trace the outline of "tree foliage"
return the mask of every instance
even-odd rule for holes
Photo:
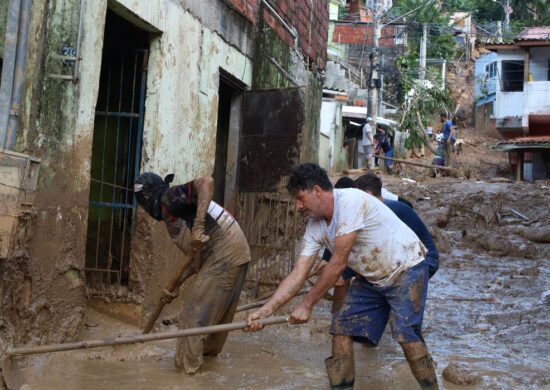
[[[432,119],[441,112],[448,112],[452,109],[453,103],[452,99],[448,90],[441,88],[442,80],[436,69],[428,69],[424,80],[420,80],[418,76],[418,67],[417,56],[414,54],[398,58],[397,64],[400,74],[400,89],[402,117],[400,123],[400,130],[405,131],[410,130],[410,136],[405,144],[408,149],[413,146],[418,147],[423,144],[436,156],[437,152],[426,136],[425,129]]]

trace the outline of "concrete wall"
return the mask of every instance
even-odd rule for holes
[[[330,172],[331,158],[331,141],[330,137],[324,134],[320,134],[319,153],[319,165],[326,170]]]
[[[496,130],[496,123],[493,117],[493,112],[494,106],[493,102],[488,102],[488,103],[481,105],[476,106],[475,117],[475,130],[477,134],[481,134],[486,136],[490,136],[496,138],[501,138],[500,134]]]
[[[549,77],[550,57],[550,46],[545,47],[534,47],[530,48],[529,71],[533,77],[533,81],[550,81]]]
[[[550,115],[550,81],[534,81],[525,83],[523,96],[524,100],[523,102],[525,121],[529,114],[543,114]],[[528,126],[528,122],[524,124]]]
[[[330,171],[340,172],[348,167],[347,160],[347,149],[343,148],[344,132],[342,124],[342,117],[341,108],[344,103],[335,101],[323,101],[321,111],[321,129],[319,153],[319,164],[324,168]]]

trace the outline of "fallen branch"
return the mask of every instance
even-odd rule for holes
[[[449,167],[439,166],[414,162],[409,161],[400,159],[392,158],[381,156],[376,156],[381,159],[393,161],[399,163],[407,164],[411,165],[425,168],[438,169],[444,171],[449,171],[449,172],[453,171],[453,168]]]

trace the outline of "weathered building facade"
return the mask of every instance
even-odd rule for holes
[[[318,155],[319,121],[327,40],[328,14],[327,1],[205,0],[46,0],[29,2],[28,43],[25,66],[20,70],[24,76],[18,132],[9,148],[41,160],[32,213],[19,226],[20,237],[1,261],[3,345],[60,341],[75,337],[82,326],[87,303],[135,322],[142,321],[157,301],[163,284],[181,262],[181,253],[169,240],[164,227],[136,209],[132,189],[133,178],[144,170],[176,175],[176,183],[183,183],[201,175],[213,175],[216,182],[215,199],[232,211],[241,213],[246,193],[275,193],[292,165],[301,161],[316,161]],[[1,0],[0,5],[0,27],[5,31],[13,12],[13,4],[26,2]],[[2,47],[2,57],[6,65],[7,49]]]

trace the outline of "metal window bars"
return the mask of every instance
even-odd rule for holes
[[[136,203],[132,186],[134,179],[139,172],[145,105],[145,95],[147,76],[148,51],[139,49],[122,52],[111,52],[102,65],[93,139],[92,160],[85,270],[86,274],[86,285],[89,296],[103,296],[116,294],[118,286],[127,285],[129,276],[130,239],[134,220]]]

